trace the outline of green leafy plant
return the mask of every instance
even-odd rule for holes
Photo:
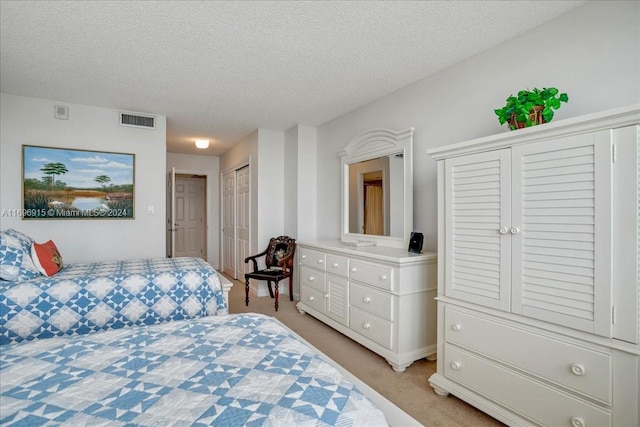
[[[544,89],[535,88],[532,90],[523,90],[518,92],[517,96],[512,95],[507,98],[504,108],[494,110],[501,125],[507,122],[511,130],[532,126],[543,123],[550,122],[554,115],[554,111],[560,108],[562,102],[568,102],[568,95],[565,93],[559,93],[558,88],[542,88]]]

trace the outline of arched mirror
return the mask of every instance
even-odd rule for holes
[[[407,247],[413,225],[413,185],[412,156],[413,128],[397,132],[386,129],[372,129],[351,140],[340,154],[342,167],[342,241],[349,244],[359,245],[373,244],[390,247]]]

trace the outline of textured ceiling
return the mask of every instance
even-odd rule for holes
[[[259,127],[283,131],[297,124],[317,126],[518,35],[586,2],[576,1],[158,1],[0,1],[0,88],[2,92],[88,105],[167,116],[167,143],[169,152],[197,153],[192,140],[205,137],[212,141],[210,148],[197,154],[218,155]]]

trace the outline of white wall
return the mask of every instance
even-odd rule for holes
[[[284,197],[283,216],[283,234],[297,239],[298,229],[298,187],[299,165],[298,159],[299,152],[298,135],[299,131],[297,125],[284,133],[284,172],[283,193]]]
[[[215,156],[205,156],[171,153],[167,153],[167,173],[174,166],[176,170],[176,173],[206,175],[207,197],[207,210],[208,214],[207,223],[207,260],[214,268],[218,269],[221,264],[220,255],[220,190],[220,172],[219,168],[220,158]]]
[[[318,127],[317,238],[340,238],[340,198],[336,194],[340,187],[340,161],[336,154],[354,137],[369,129],[382,127],[398,130],[414,127],[414,230],[425,233],[424,251],[437,251],[436,182],[436,164],[427,153],[430,148],[507,131],[506,126],[500,126],[493,110],[503,106],[507,96],[525,88],[554,86],[569,95],[569,103],[562,105],[554,120],[576,116],[640,102],[640,2],[599,2],[588,3],[550,22],[505,43]]]
[[[257,238],[258,250],[262,251],[267,245],[270,238],[284,234],[284,193],[283,189],[284,177],[284,132],[262,129],[258,129],[258,185],[252,188],[252,197],[253,190],[257,188],[257,208],[254,225],[257,221]]]
[[[317,179],[316,147],[317,133],[315,127],[297,125],[286,131],[284,135],[284,214],[284,234],[294,238],[299,242],[313,240],[316,235],[316,193]],[[299,297],[299,269],[294,267],[293,286],[294,299]],[[297,257],[293,264],[297,266]]]
[[[297,240],[302,241],[316,238],[317,228],[317,189],[320,184],[317,179],[317,130],[315,127],[303,126],[297,126],[297,143],[298,147],[297,156],[298,172],[296,177],[290,178],[296,182],[297,186],[296,205],[297,203]]]
[[[165,257],[165,201],[166,119],[163,115],[156,117],[156,129],[142,129],[120,126],[117,110],[18,96],[2,93],[0,97],[0,210],[21,209],[22,145],[29,145],[128,153],[135,153],[135,180],[134,219],[56,219],[22,220],[16,217],[1,216],[0,229],[13,228],[23,232],[40,242],[52,239],[59,249],[65,263],[158,257]],[[54,120],[54,105],[65,105],[69,107],[69,120]],[[153,206],[155,214],[147,215],[147,206]]]

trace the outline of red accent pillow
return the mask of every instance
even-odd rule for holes
[[[62,269],[63,263],[61,255],[53,241],[50,240],[43,244],[33,243],[31,253],[33,261],[37,269],[44,275],[48,277],[52,276]]]

